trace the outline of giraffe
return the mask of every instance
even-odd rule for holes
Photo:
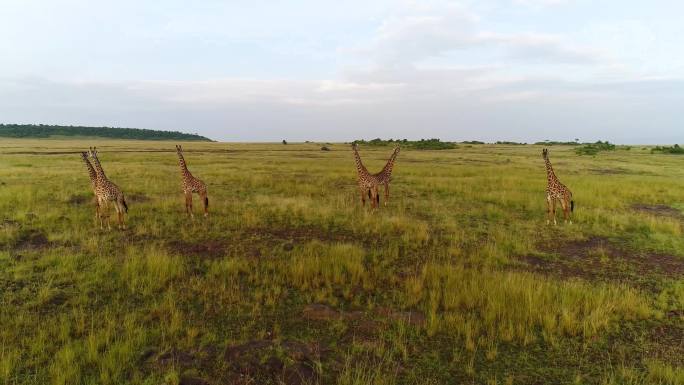
[[[555,211],[556,200],[560,201],[563,210],[565,222],[572,224],[572,220],[570,218],[570,212],[574,211],[574,201],[572,198],[572,192],[564,185],[559,181],[554,172],[548,157],[548,149],[543,149],[542,155],[545,163],[547,174],[547,199],[548,215],[547,224],[549,224],[552,217],[555,226],[557,224],[556,220]]]
[[[394,151],[386,164],[382,170],[376,175],[378,178],[381,185],[384,185],[385,195],[385,200],[384,205],[387,206],[389,199],[389,184],[391,180],[391,176],[396,158],[400,150],[400,147],[395,147]]]
[[[88,152],[81,152],[81,156],[85,164],[88,171],[91,183],[91,187],[92,187],[95,198],[96,214],[96,218],[99,217],[99,204],[97,200],[97,173],[88,159]]]
[[[88,154],[93,162],[96,174],[95,190],[98,203],[98,216],[100,220],[100,228],[103,229],[102,211],[99,209],[106,210],[109,202],[112,201],[118,217],[118,227],[122,229],[126,229],[124,218],[124,214],[128,212],[128,207],[124,195],[118,186],[117,186],[107,178],[102,168],[97,153],[96,147],[90,147]],[[111,229],[110,219],[107,216],[107,228]]]
[[[204,209],[204,216],[208,217],[208,204],[207,187],[204,182],[194,177],[189,171],[186,163],[182,154],[183,150],[180,145],[176,145],[176,149],[179,160],[179,165],[182,178],[182,186],[185,197],[186,212],[190,217],[194,218],[194,215],[192,211],[192,194],[197,193],[202,201]]]
[[[399,150],[398,146],[394,151],[392,155],[385,166],[382,171],[376,174],[370,174],[363,164],[359,154],[357,145],[353,142],[352,147],[356,164],[358,177],[358,184],[361,196],[362,205],[365,205],[366,194],[370,200],[371,207],[375,208],[379,206],[379,185],[385,185],[385,196],[387,200],[389,197],[389,183],[394,163]]]

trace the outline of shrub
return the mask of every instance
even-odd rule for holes
[[[677,144],[673,144],[675,145],[670,147],[660,146],[656,146],[655,148],[651,149],[651,153],[659,152],[665,154],[684,154],[684,148],[681,147]]]
[[[581,147],[580,147],[575,150],[578,155],[595,155],[599,152],[604,151],[611,151],[615,150],[616,146],[612,144],[607,141],[598,141],[592,144],[585,144]]]
[[[451,142],[443,142],[439,139],[435,138],[427,139],[421,139],[417,141],[410,141],[406,139],[396,139],[398,140],[391,139],[385,140],[378,138],[376,138],[369,141],[361,140],[355,140],[354,143],[372,146],[384,146],[397,145],[401,144],[402,147],[423,150],[436,150],[453,149],[457,147],[455,143]]]

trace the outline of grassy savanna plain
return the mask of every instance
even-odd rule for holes
[[[452,150],[434,151],[402,150],[396,162],[389,205],[374,211],[361,207],[352,152],[348,144],[325,144],[332,151],[320,151],[321,144],[287,144],[182,143],[191,172],[209,185],[210,217],[203,219],[195,196],[195,221],[185,216],[174,142],[150,142],[91,140],[1,140],[0,151],[0,383],[7,384],[471,384],[684,384],[684,156],[655,154],[640,146],[578,157],[573,147],[550,146],[550,158],[560,179],[573,190],[576,206],[572,225],[546,226],[546,176],[540,146],[462,145]],[[128,231],[101,231],[95,221],[91,186],[78,152],[97,144],[106,175],[123,189],[129,202]],[[360,146],[360,153],[371,172],[380,170],[392,150],[388,147]]]

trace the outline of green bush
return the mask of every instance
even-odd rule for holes
[[[655,148],[651,149],[651,153],[655,153],[658,152],[666,154],[684,154],[684,148],[681,147],[677,144],[673,144],[675,145],[670,147],[660,146],[656,146]]]
[[[443,142],[436,138],[426,139],[421,139],[417,141],[410,141],[406,139],[399,139],[395,140],[391,138],[387,140],[377,138],[369,141],[361,140],[355,140],[354,143],[367,145],[370,146],[393,146],[400,145],[405,148],[410,148],[422,150],[441,150],[458,148],[456,144],[452,142]]]
[[[595,155],[599,152],[604,151],[611,151],[615,150],[616,146],[612,144],[607,141],[598,141],[591,144],[585,144],[575,150],[578,155]]]

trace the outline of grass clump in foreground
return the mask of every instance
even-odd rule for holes
[[[173,384],[184,383],[235,384],[294,384],[296,378],[310,384],[397,384],[492,383],[680,384],[682,376],[684,242],[681,215],[684,175],[677,158],[658,156],[643,148],[583,158],[564,146],[554,150],[554,165],[578,203],[573,226],[545,226],[545,171],[538,146],[472,145],[441,152],[405,150],[397,157],[389,205],[374,212],[360,207],[354,163],[348,144],[325,144],[331,151],[320,151],[320,143],[250,144],[189,143],[186,159],[194,172],[209,184],[210,218],[190,220],[185,215],[173,142],[4,140],[0,144],[0,339],[0,384]],[[76,151],[97,144],[104,169],[130,198],[129,231],[100,231],[95,221],[89,181]],[[368,146],[362,149],[368,169],[378,169],[386,163],[387,148]]]

